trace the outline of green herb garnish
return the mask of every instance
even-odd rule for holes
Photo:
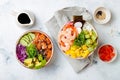
[[[34,58],[37,54],[37,50],[34,44],[30,44],[30,45],[26,47],[28,57],[30,58]]]
[[[83,30],[74,41],[74,45],[81,46],[84,44],[85,44],[85,35]]]

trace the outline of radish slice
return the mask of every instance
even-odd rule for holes
[[[77,22],[73,25],[77,28],[81,28],[82,27],[82,23],[81,22]]]

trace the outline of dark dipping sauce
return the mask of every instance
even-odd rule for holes
[[[31,21],[29,17],[26,13],[21,13],[18,17],[18,21],[22,24],[29,24]]]

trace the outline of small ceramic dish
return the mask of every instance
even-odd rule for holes
[[[96,23],[101,24],[105,24],[109,22],[111,18],[111,14],[110,10],[107,9],[103,7],[98,7],[94,12],[94,19]]]
[[[23,28],[28,28],[33,26],[35,22],[35,17],[33,13],[31,11],[27,10],[19,10],[17,11],[13,11],[12,15],[15,16],[15,20],[18,26],[22,27]]]
[[[100,60],[101,61],[105,63],[110,63],[114,61],[116,59],[117,55],[117,51],[115,47],[116,46],[114,46],[110,44],[105,44],[101,45],[98,49],[98,53],[97,53]]]
[[[53,55],[53,51],[54,47],[52,41],[49,36],[45,33],[41,31],[37,30],[30,30],[32,31],[28,31],[23,34],[18,40],[16,46],[16,57],[19,63],[23,65],[24,67],[35,70],[38,69],[40,69],[46,66],[50,61]]]

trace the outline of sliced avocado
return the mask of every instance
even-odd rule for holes
[[[34,66],[34,64],[32,62],[33,59],[31,58],[26,59],[24,61],[24,65],[25,63],[26,67],[33,68]]]
[[[29,63],[27,67],[32,68],[34,67],[34,64],[32,62],[30,65]]]
[[[30,35],[33,40],[35,38],[35,34],[31,33],[28,33],[28,35]]]
[[[21,38],[20,43],[21,44],[24,46],[27,46],[28,45],[27,40],[26,42],[23,38],[22,40]]]
[[[38,59],[34,57],[33,60],[33,62],[36,62],[37,60]]]
[[[41,61],[43,68],[45,66],[47,61],[45,59]]]
[[[41,62],[36,62],[35,65],[35,67],[33,68],[38,69],[42,68],[42,63]]]
[[[24,60],[24,64],[28,64],[32,63],[33,58],[32,60],[32,58],[28,58]]]
[[[43,60],[43,56],[40,54],[38,54],[38,60],[41,61]]]
[[[35,62],[35,68],[34,66],[35,69],[39,69],[45,66],[46,64],[46,60],[45,59],[40,62]]]

